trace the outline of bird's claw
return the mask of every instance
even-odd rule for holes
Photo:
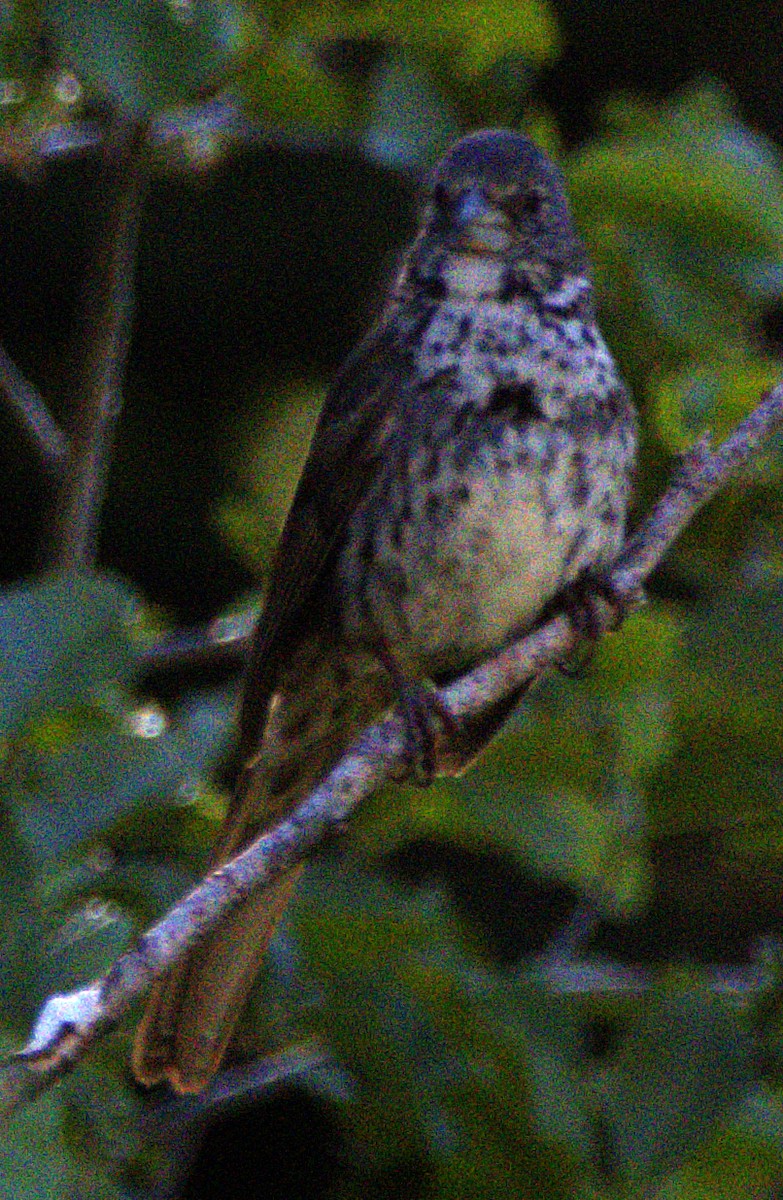
[[[567,660],[560,661],[557,665],[560,672],[570,678],[582,678],[592,663],[598,640],[603,633],[620,625],[632,604],[626,596],[617,593],[608,576],[599,576],[586,574],[565,589],[560,598],[564,610],[581,640],[578,654]]]
[[[417,681],[406,682],[400,688],[399,703],[406,733],[406,764],[400,776],[422,787],[430,786],[437,773],[437,748],[441,735],[440,727],[448,739],[457,735],[457,725],[451,713],[431,686]]]

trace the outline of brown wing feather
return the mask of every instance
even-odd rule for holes
[[[319,582],[320,574],[340,532],[366,490],[381,459],[390,430],[392,411],[402,392],[407,389],[411,363],[392,338],[391,332],[385,325],[369,335],[348,358],[330,388],[314,434],[304,469],[279,543],[266,600],[255,631],[244,688],[239,741],[242,759],[252,755],[260,743],[278,664],[296,630],[297,622]]]

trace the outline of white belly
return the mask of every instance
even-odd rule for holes
[[[410,655],[417,659],[424,657],[430,670],[445,671],[483,655],[508,640],[512,633],[528,626],[557,589],[562,573],[566,539],[549,525],[540,500],[528,484],[496,489],[488,484],[475,486],[476,496],[468,512],[447,533],[433,560],[422,561],[420,571],[411,572],[410,590],[402,605]]]

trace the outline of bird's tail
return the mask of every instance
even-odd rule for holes
[[[302,647],[288,668],[272,703],[257,765],[243,772],[212,862],[213,868],[240,851],[249,841],[287,815],[328,772],[360,730],[390,703],[389,678],[367,657],[349,659],[337,649],[330,653],[322,647]],[[269,887],[251,894],[153,988],[135,1038],[131,1065],[136,1078],[147,1086],[167,1080],[177,1092],[197,1092],[205,1086],[219,1066],[263,958],[303,867],[297,866]]]

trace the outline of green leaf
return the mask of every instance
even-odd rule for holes
[[[630,115],[620,132],[593,143],[570,166],[569,181],[576,206],[598,192],[606,199],[611,187],[615,187],[608,210],[633,221],[640,230],[660,231],[686,245],[690,261],[706,277],[712,263],[703,255],[705,250],[773,254],[777,262],[783,242],[783,179],[780,156],[772,144],[742,126],[719,93],[706,88],[692,90],[660,110],[631,108]]]
[[[385,58],[373,76],[368,103],[368,113],[364,141],[369,155],[382,163],[401,169],[417,168],[429,163],[458,133],[457,122],[442,98],[429,82],[426,75],[413,61],[401,55]]]
[[[480,74],[499,59],[513,53],[524,55],[537,64],[553,61],[559,49],[559,34],[552,9],[542,0],[523,0],[511,7],[503,0],[440,0],[424,5],[412,0],[391,0],[387,3],[373,2],[347,9],[349,30],[355,36],[397,44],[402,40],[411,47],[438,56],[448,56],[454,71],[472,75]],[[309,21],[312,32],[326,30],[333,15],[324,8],[323,15],[317,8]]]
[[[238,494],[221,502],[215,509],[214,520],[232,550],[256,573],[267,570],[294,493],[323,400],[323,388],[299,384],[286,388],[268,398],[261,412],[255,407],[250,420],[240,429],[233,455]]]
[[[142,1149],[141,1102],[139,1094],[132,1088],[127,1069],[128,1039],[116,1038],[97,1049],[80,1068],[79,1072],[65,1080],[62,1086],[62,1101],[64,1141],[73,1161],[74,1193],[92,1200],[126,1200],[132,1194],[147,1195],[153,1184]],[[128,1185],[131,1178],[135,1185],[130,1191]]]
[[[113,825],[116,820],[147,802],[175,797],[185,799],[204,771],[212,767],[227,743],[233,715],[226,701],[218,706],[197,706],[180,725],[171,722],[158,706],[130,707],[106,729],[86,730],[70,744],[48,746],[20,744],[0,779],[0,798],[4,792],[17,827],[30,849],[40,860],[60,855]]]
[[[137,671],[136,654],[131,640],[136,604],[131,592],[116,579],[85,573],[60,576],[31,587],[6,590],[0,594],[0,739],[15,736],[23,723],[31,723],[56,709],[95,702],[108,680],[128,685]]]
[[[17,0],[12,4],[4,5],[0,14],[0,82],[3,88],[3,103],[0,107],[1,119],[7,119],[10,113],[25,101],[29,101],[30,93],[39,91],[43,74],[39,42],[41,33],[40,14],[37,3],[32,0]]]
[[[607,130],[566,163],[570,199],[592,258],[597,287],[602,299],[602,325],[639,394],[657,379],[681,379],[686,372],[721,370],[723,364],[737,363],[756,358],[757,330],[770,291],[783,266],[783,166],[778,148],[740,123],[725,95],[715,87],[701,86],[686,91],[665,105],[646,104],[627,98],[614,101],[607,111]],[[657,368],[651,380],[650,363]]]
[[[242,73],[239,83],[250,107],[260,113],[268,123],[284,127],[292,125],[328,130],[343,128],[352,124],[355,118],[353,98],[347,86],[331,77],[317,62],[312,48],[299,38],[290,37],[267,42],[262,56],[257,56]]]
[[[641,1020],[624,1038],[618,1058],[603,1078],[604,1112],[622,1171],[633,1182],[653,1178],[677,1166],[703,1146],[715,1131],[716,1123],[741,1104],[752,1079],[752,1043],[745,1023],[735,1004],[707,991],[673,987],[649,997]]]
[[[751,1093],[737,1118],[727,1126],[719,1127],[714,1138],[689,1162],[671,1176],[656,1194],[662,1200],[756,1200],[759,1196],[774,1195],[783,1174],[782,1112],[779,1098],[767,1094],[760,1088]]]
[[[683,453],[706,431],[710,432],[716,444],[724,440],[734,428],[756,405],[763,394],[779,381],[780,365],[770,359],[742,357],[736,359],[710,360],[684,372],[676,372],[659,378],[651,387],[651,398],[655,408],[658,430],[664,445],[673,453]],[[753,460],[744,476],[769,474],[769,455],[763,452]],[[778,482],[777,470],[770,481]]]
[[[683,654],[673,695],[671,752],[647,784],[646,803],[651,822],[658,832],[715,828],[736,845],[740,839],[756,837],[764,847],[764,856],[780,853],[781,831],[778,772],[783,746],[783,733],[779,716],[783,695],[783,658],[780,635],[783,606],[775,583],[774,590],[735,586],[713,589],[710,605],[696,609],[686,629]]]
[[[62,1139],[60,1127],[60,1102],[57,1092],[50,1092],[34,1104],[23,1109],[15,1116],[0,1142],[0,1200],[69,1200],[73,1197],[71,1163]]]
[[[51,921],[46,919],[40,899],[36,894],[32,861],[4,815],[0,814],[0,946],[0,1019],[20,1036],[26,1034],[29,1021],[41,996],[39,982],[45,963],[46,946],[51,932]]]
[[[329,861],[316,865],[294,905],[290,927],[307,952],[307,968],[319,987],[323,1023],[341,1058],[362,1083],[361,1099],[347,1110],[363,1153],[378,1165],[425,1154],[444,1189],[437,1194],[497,1195],[503,1187],[515,1193],[524,1180],[538,1179],[548,1195],[567,1197],[591,1146],[589,1123],[578,1065],[579,1027],[570,1003],[555,1000],[537,983],[498,976],[471,967],[458,949],[457,936],[439,897],[388,887],[365,871],[337,872]],[[472,1181],[466,1192],[456,1190],[459,1179]]]
[[[78,76],[96,93],[110,96],[122,109],[138,118],[154,114],[164,108],[194,100],[200,92],[223,83],[244,49],[249,31],[240,6],[226,0],[45,0],[42,11],[56,33]]]
[[[43,968],[38,974],[36,992],[40,1003],[51,993],[61,993],[83,987],[87,981],[101,976],[128,946],[134,931],[133,923],[116,907],[96,897],[68,915],[67,920],[59,927],[51,941]]]
[[[134,737],[120,727],[102,735],[84,738],[73,745],[47,753],[25,747],[18,751],[10,768],[4,773],[3,784],[17,826],[32,852],[42,859],[61,854],[109,826],[120,816],[143,800],[158,795],[175,793],[186,777],[185,765],[178,751],[176,736],[153,739]]]
[[[0,760],[0,796],[32,855],[40,861],[64,853],[113,824],[119,818],[148,800],[185,796],[213,766],[225,747],[231,729],[233,693],[211,693],[182,702],[172,720],[158,705],[138,705],[126,691],[140,668],[135,638],[136,604],[128,591],[114,580],[86,574],[59,578],[31,588],[5,592],[0,598],[0,719],[6,739],[5,761]]]

